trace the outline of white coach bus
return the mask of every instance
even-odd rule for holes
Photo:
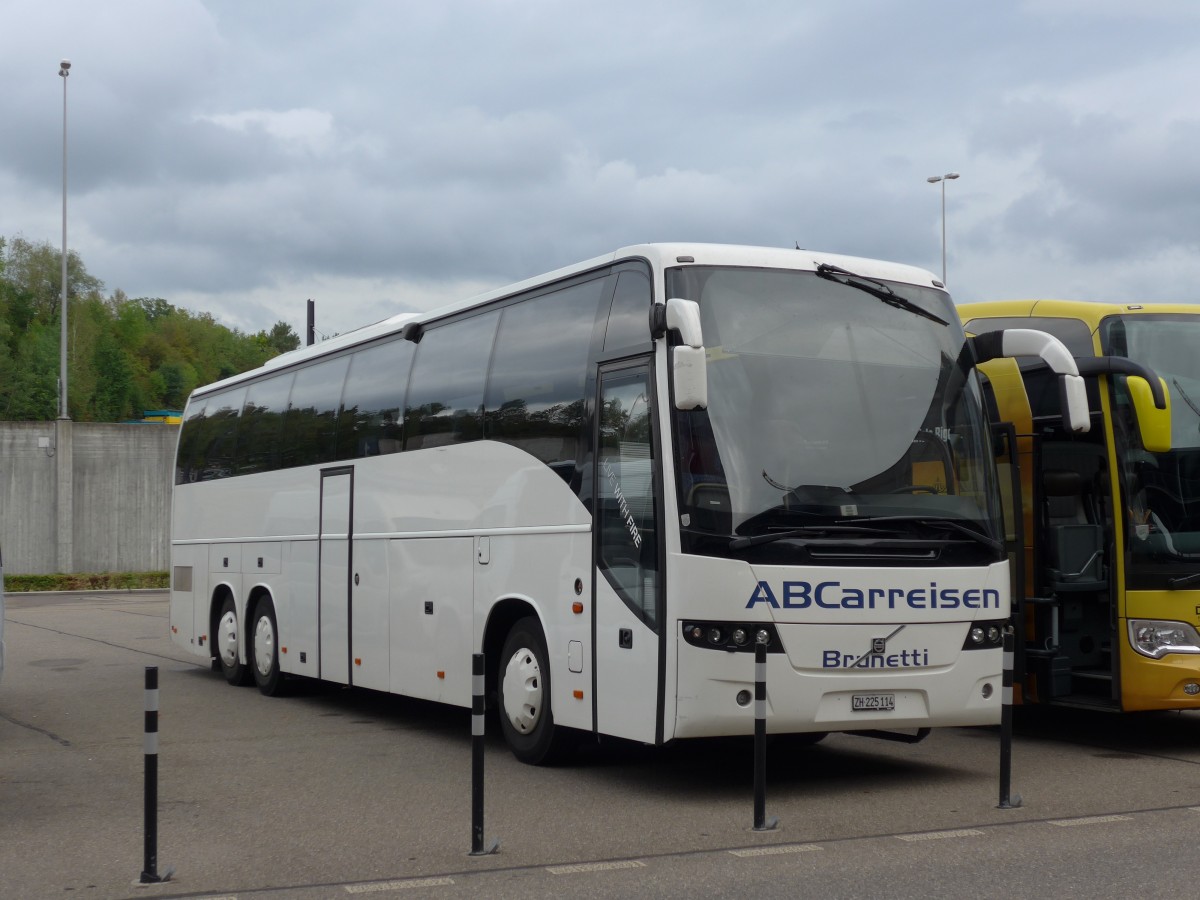
[[[582,732],[660,744],[674,739],[753,732],[753,644],[767,646],[770,732],[903,731],[998,722],[1001,696],[1001,630],[1010,614],[1009,571],[989,432],[973,368],[992,356],[1040,353],[1062,376],[1081,431],[1088,424],[1080,380],[1063,345],[1039,332],[1021,330],[966,340],[947,292],[923,269],[787,249],[667,244],[631,247],[433,312],[395,318],[274,359],[264,367],[194,391],[181,426],[173,504],[171,630],[176,643],[218,661],[227,679],[277,694],[291,674],[469,707],[472,652],[486,653],[488,687],[513,753],[531,764],[551,761]]]

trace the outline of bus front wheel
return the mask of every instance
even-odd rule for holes
[[[507,636],[501,654],[498,684],[501,727],[505,738],[515,756],[521,761],[533,765],[548,765],[560,759],[570,747],[570,736],[566,730],[554,724],[551,703],[551,687],[550,670],[544,634],[536,617],[526,617],[516,622]]]
[[[219,614],[215,631],[215,649],[222,672],[229,685],[240,686],[248,684],[251,676],[248,667],[239,661],[239,653],[240,631],[235,602],[233,596],[226,596]]]
[[[280,669],[278,631],[276,616],[270,597],[265,597],[256,605],[248,648],[249,663],[259,690],[266,696],[280,696],[283,692],[284,676]]]

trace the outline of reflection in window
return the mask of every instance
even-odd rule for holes
[[[282,458],[282,466],[289,467],[325,463],[334,460],[337,415],[344,381],[349,361],[348,355],[326,360],[316,365],[301,369],[297,372],[290,405],[285,419]]]
[[[606,353],[645,345],[650,341],[649,324],[649,313],[652,300],[650,280],[644,272],[626,270],[619,274],[611,306],[603,348]]]
[[[198,442],[196,462],[196,480],[210,480],[227,477],[233,474],[234,468],[239,416],[247,389],[243,387],[209,397],[207,401],[207,408]]]
[[[355,353],[350,367],[338,420],[337,459],[351,459],[400,452],[403,448],[403,440],[401,411],[415,345],[408,341],[394,340]]]
[[[414,450],[480,439],[480,422],[486,372],[499,316],[499,312],[491,312],[430,329],[425,332],[417,349],[404,420],[406,450]]]
[[[238,434],[238,444],[236,471],[239,475],[279,469],[280,459],[280,443],[283,421],[294,376],[289,373],[250,385],[243,408]]]
[[[598,279],[507,307],[503,312],[489,379],[486,404],[486,437],[517,446],[556,470],[567,481],[572,477],[586,411],[584,397],[588,356],[597,306],[605,281]]]
[[[650,391],[647,372],[643,371],[611,375],[605,377],[600,416],[600,441],[597,477],[597,527],[600,538],[600,564],[606,578],[626,603],[653,626],[657,623],[657,539],[655,527]]]
[[[196,464],[196,456],[201,446],[206,425],[205,413],[207,398],[189,401],[182,423],[177,454],[175,484],[184,484],[199,480],[198,468]]]

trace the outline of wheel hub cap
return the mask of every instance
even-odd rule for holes
[[[263,616],[256,622],[254,637],[255,665],[259,674],[264,677],[269,675],[274,664],[275,638],[271,621],[267,616]]]
[[[506,665],[503,682],[504,713],[516,731],[522,734],[529,734],[535,729],[540,719],[543,702],[542,680],[536,656],[530,649],[521,649],[512,656]]]

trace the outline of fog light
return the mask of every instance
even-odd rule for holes
[[[698,640],[703,638],[703,630],[699,625],[691,627],[691,634],[693,638]]]
[[[724,637],[722,630],[718,627],[711,627],[708,633],[708,641],[713,644],[718,644],[722,642]]]
[[[770,643],[770,633],[765,629],[759,629],[756,634],[756,642],[765,645]]]
[[[985,636],[984,631],[981,627],[976,626],[971,629],[970,634],[971,641],[977,644],[981,644],[983,641]]]
[[[1200,694],[1200,684],[1194,683],[1189,683],[1184,685],[1183,691],[1188,695],[1192,696]]]
[[[981,693],[984,699],[988,699],[992,696],[993,692],[993,686],[989,683],[985,683],[982,687]]]
[[[738,627],[732,633],[732,639],[733,643],[739,646],[743,646],[747,644],[749,637],[748,633],[744,628]]]
[[[748,690],[743,689],[738,692],[736,696],[736,702],[739,706],[744,707],[748,706],[751,702],[752,698],[752,693]]]
[[[990,626],[987,631],[987,637],[989,642],[994,643],[999,643],[1001,635],[999,628],[995,626]]]

